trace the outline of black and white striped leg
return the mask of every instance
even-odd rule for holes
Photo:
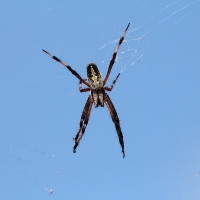
[[[112,102],[107,94],[105,94],[105,97],[104,101],[107,107],[113,122],[114,122],[115,126],[118,136],[119,142],[121,146],[123,155],[123,159],[125,156],[124,145],[123,136],[120,125],[120,122],[116,111],[114,106]]]
[[[55,60],[66,67],[70,72],[74,75],[82,82],[89,87],[90,87],[89,83],[88,83],[74,70],[66,63],[61,60],[57,57],[46,51],[47,50],[42,49],[43,51],[44,52],[48,55],[53,59]]]
[[[116,58],[117,54],[121,44],[122,44],[122,43],[124,39],[128,29],[130,25],[130,23],[129,23],[120,39],[116,48],[114,52],[111,60],[109,64],[108,70],[105,78],[103,82],[103,85],[105,85],[108,79],[110,74]]]
[[[90,95],[89,96],[86,103],[82,114],[81,117],[79,129],[77,133],[75,139],[74,137],[75,143],[75,144],[73,148],[73,152],[76,153],[76,149],[82,137],[83,136],[88,123],[92,107],[93,101]]]

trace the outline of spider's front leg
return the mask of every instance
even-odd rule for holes
[[[124,39],[128,29],[130,25],[130,23],[129,23],[120,39],[116,48],[113,54],[112,58],[110,62],[106,76],[103,82],[103,85],[105,85],[108,79],[110,74],[116,58],[118,51]]]
[[[53,59],[55,60],[66,67],[71,73],[75,76],[82,82],[87,86],[90,87],[90,85],[83,79],[82,78],[78,73],[74,70],[66,63],[61,60],[57,57],[46,51],[47,50],[42,49],[43,51],[44,52],[48,55]]]
[[[93,101],[93,100],[90,95],[89,96],[86,103],[82,114],[81,117],[79,129],[77,133],[75,139],[74,137],[75,143],[75,144],[73,148],[73,152],[76,153],[76,149],[81,139],[84,134],[86,127],[88,123],[92,107]]]

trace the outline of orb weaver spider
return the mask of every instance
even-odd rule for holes
[[[90,94],[87,100],[81,116],[81,118],[79,128],[75,138],[74,137],[75,144],[73,148],[73,152],[75,153],[78,145],[81,139],[85,132],[86,127],[88,123],[92,107],[93,102],[95,107],[95,108],[99,106],[104,107],[104,103],[105,103],[107,107],[111,117],[116,129],[121,147],[122,148],[123,158],[125,157],[124,145],[123,136],[120,125],[120,122],[117,113],[113,104],[110,98],[106,92],[104,91],[112,91],[113,87],[117,80],[120,74],[120,72],[112,83],[110,87],[105,87],[105,85],[108,79],[115,61],[119,48],[123,41],[130,24],[131,23],[129,23],[120,39],[116,48],[114,52],[111,60],[109,64],[107,73],[105,79],[102,79],[101,73],[99,71],[96,64],[94,63],[89,63],[87,66],[87,79],[83,79],[76,71],[72,69],[69,65],[50,53],[43,49],[42,50],[55,60],[62,64],[63,65],[75,76],[79,79],[79,91],[82,92],[89,92],[90,90]],[[82,83],[86,85],[88,87],[86,88],[82,88]]]

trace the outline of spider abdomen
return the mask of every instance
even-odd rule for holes
[[[88,82],[90,85],[91,89],[96,90],[97,90],[103,87],[103,82],[102,77],[98,69],[96,64],[92,63],[89,63],[87,67],[87,76]]]

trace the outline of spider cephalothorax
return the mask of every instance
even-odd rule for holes
[[[86,102],[83,112],[81,116],[80,125],[77,133],[75,139],[74,137],[75,143],[73,150],[74,154],[78,145],[81,139],[84,134],[86,127],[88,123],[93,103],[95,107],[101,106],[103,107],[105,102],[107,107],[113,122],[114,122],[115,126],[118,136],[120,145],[121,145],[123,155],[123,159],[125,157],[124,146],[123,135],[121,130],[120,123],[118,116],[113,104],[108,95],[105,91],[112,91],[113,87],[117,80],[120,74],[120,72],[117,76],[113,82],[110,87],[104,87],[109,77],[112,68],[116,58],[117,53],[121,44],[123,41],[130,24],[131,23],[129,23],[120,39],[111,59],[105,79],[102,79],[101,73],[99,71],[96,64],[90,62],[87,66],[87,80],[83,79],[80,75],[67,64],[55,56],[51,55],[48,51],[42,50],[55,60],[59,62],[69,69],[69,71],[79,79],[80,83],[79,88],[80,92],[85,92],[90,91],[90,94]],[[86,88],[82,88],[82,83],[83,83],[88,87]]]

